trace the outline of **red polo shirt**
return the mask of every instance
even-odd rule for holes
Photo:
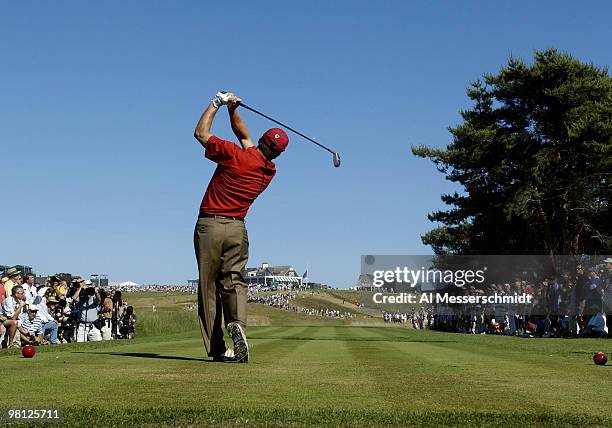
[[[206,150],[205,156],[218,164],[204,196],[200,208],[200,213],[205,214],[238,217],[245,217],[249,208],[254,201],[268,186],[276,172],[274,163],[266,159],[262,153],[255,147],[251,147],[245,150],[232,142],[223,140],[213,135],[208,140],[205,146]]]

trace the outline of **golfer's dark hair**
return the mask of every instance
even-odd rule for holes
[[[266,158],[270,160],[274,159],[280,155],[280,153],[275,153],[267,144],[264,140],[260,139],[258,143],[258,147],[261,152],[263,153]]]

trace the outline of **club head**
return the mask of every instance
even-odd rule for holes
[[[339,154],[337,152],[333,152],[333,163],[336,168],[340,167],[341,161]]]

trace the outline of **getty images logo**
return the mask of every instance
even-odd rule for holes
[[[426,268],[422,266],[416,269],[406,266],[396,266],[389,269],[379,269],[371,271],[372,279],[372,285],[379,288],[388,285],[393,285],[406,284],[415,287],[418,283],[423,283],[453,285],[460,287],[468,285],[482,285],[485,281],[485,277],[486,267],[477,270],[471,269],[449,269],[443,270],[432,268]],[[365,264],[372,266],[375,261],[374,256],[366,256],[364,259]]]

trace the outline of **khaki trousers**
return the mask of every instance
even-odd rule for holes
[[[247,311],[247,286],[245,280],[246,266],[248,258],[248,236],[244,222],[236,220],[213,218],[198,218],[194,233],[194,244],[199,273],[198,302],[198,312],[201,330],[206,350],[209,356],[222,355],[226,349],[223,337],[222,318],[226,325],[231,322],[238,322],[246,329]]]

